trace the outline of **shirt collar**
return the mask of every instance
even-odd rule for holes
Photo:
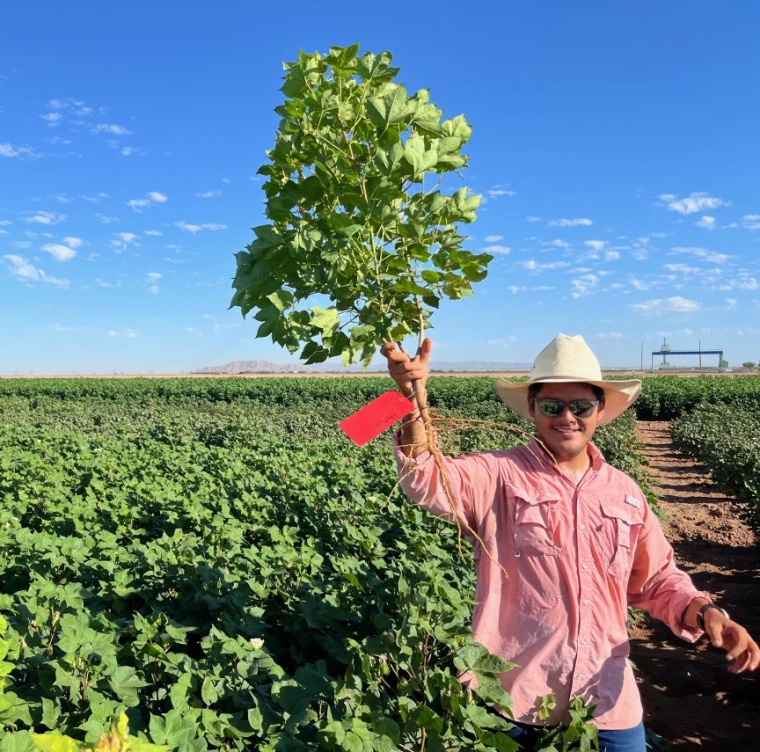
[[[602,468],[606,461],[601,451],[591,442],[589,442],[587,448],[591,461],[591,469],[597,472]],[[532,453],[541,455],[547,458],[550,464],[553,465],[554,461],[552,457],[546,450],[543,445],[536,436],[532,436],[529,446],[529,449]]]

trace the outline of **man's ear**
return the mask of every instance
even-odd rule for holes
[[[529,413],[532,419],[535,419],[535,400],[534,398],[529,396],[528,399],[528,405]]]
[[[604,415],[605,403],[604,399],[602,399],[599,404],[597,408],[597,420],[601,420],[602,419]]]

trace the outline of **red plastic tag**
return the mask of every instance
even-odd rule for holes
[[[388,391],[377,398],[340,423],[339,426],[353,442],[359,446],[363,446],[413,410],[414,406],[412,402],[400,393],[396,391]]]

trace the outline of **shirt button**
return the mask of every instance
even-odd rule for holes
[[[588,606],[590,603],[591,602],[587,599],[586,598],[583,602],[583,605]]]
[[[585,646],[588,642],[588,640],[586,639],[582,639],[580,644]]]
[[[516,550],[514,555],[517,559],[518,558],[521,556],[521,552],[520,550]]]
[[[584,675],[580,674],[577,674],[575,678],[580,681],[581,681],[585,678]]]
[[[582,567],[584,568],[582,569],[587,569],[589,568],[589,564],[587,563],[583,563]]]
[[[580,526],[580,530],[583,531],[585,531],[586,527],[585,525],[581,524]]]

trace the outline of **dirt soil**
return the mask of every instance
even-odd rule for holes
[[[760,673],[736,675],[727,673],[725,651],[711,647],[705,636],[694,646],[674,636],[664,624],[648,619],[631,629],[632,659],[637,667],[647,726],[671,743],[673,752],[700,751],[732,751],[760,752]],[[662,505],[669,519],[662,525],[674,549],[678,566],[689,573],[698,588],[705,590],[738,622],[746,627],[756,640],[760,638],[760,543],[749,527],[741,521],[742,507],[732,498],[722,493],[702,466],[685,458],[671,444],[669,422],[639,422],[638,429]]]

